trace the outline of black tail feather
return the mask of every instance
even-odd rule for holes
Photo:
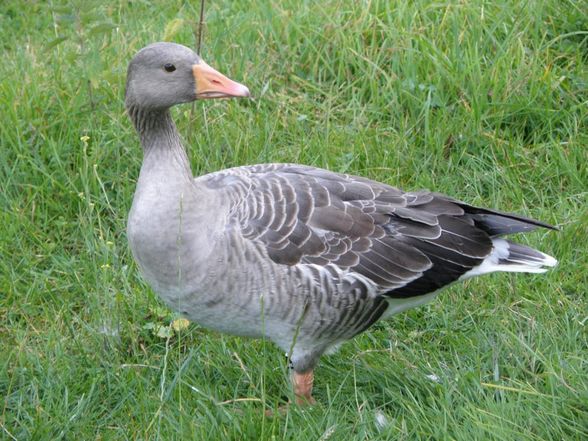
[[[558,228],[546,223],[511,213],[504,213],[497,211],[475,207],[460,202],[459,204],[471,218],[474,222],[476,226],[484,230],[492,237],[531,231],[539,227],[545,228],[553,230],[558,230]]]

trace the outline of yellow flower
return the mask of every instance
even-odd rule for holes
[[[188,327],[190,322],[187,319],[183,318],[178,318],[174,320],[173,320],[171,324],[171,325],[176,332],[178,332]]]

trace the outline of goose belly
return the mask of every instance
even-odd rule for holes
[[[264,248],[230,233],[216,241],[215,247],[198,269],[201,278],[189,279],[172,287],[151,284],[168,306],[192,321],[204,327],[228,334],[260,338],[266,336],[287,352],[295,339],[297,345],[307,348],[326,347],[349,338],[368,327],[382,315],[387,305],[364,279],[355,274],[333,268],[329,269],[315,265],[283,265],[272,262],[265,252]]]
[[[166,292],[158,293],[168,306],[199,325],[222,333],[256,338],[267,337],[273,338],[280,335],[284,338],[293,334],[295,321],[292,317],[299,308],[296,301],[297,293],[292,296],[285,294],[279,284],[263,280],[274,278],[270,276],[263,276],[258,272],[213,266],[208,266],[206,277],[195,291],[172,297]]]

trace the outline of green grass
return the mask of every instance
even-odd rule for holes
[[[559,258],[559,267],[544,275],[493,275],[450,288],[437,301],[378,324],[322,361],[316,373],[318,406],[267,417],[262,410],[283,404],[289,389],[284,355],[269,343],[214,334],[193,324],[181,332],[168,331],[172,316],[140,277],[127,247],[125,223],[141,161],[139,142],[123,110],[125,67],[137,49],[166,37],[191,46],[199,4],[179,1],[57,2],[4,0],[0,8],[0,268],[0,439],[36,440],[187,439],[327,439],[584,440],[588,438],[588,6],[587,0],[471,1],[209,1],[202,54],[208,63],[250,87],[256,100],[197,103],[177,108],[174,113],[187,144],[196,174],[257,162],[298,162],[366,176],[407,189],[430,188],[476,204],[522,213],[560,226],[561,232],[535,232],[519,239]]]

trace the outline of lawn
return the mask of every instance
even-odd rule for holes
[[[142,280],[126,243],[125,224],[141,162],[141,148],[123,106],[126,67],[135,52],[146,44],[166,39],[192,46],[200,5],[194,1],[2,1],[0,14],[0,262],[0,439],[11,440],[376,440],[448,439],[455,440],[587,440],[588,430],[588,0],[468,1],[208,1],[201,54],[208,63],[251,89],[254,100],[199,102],[173,110],[197,175],[232,166],[265,162],[296,162],[364,176],[406,189],[430,188],[472,203],[522,214],[557,225],[560,232],[539,231],[516,238],[560,259],[560,266],[544,275],[496,274],[451,287],[434,302],[381,322],[322,361],[316,372],[315,407],[265,415],[288,400],[287,359],[270,343],[216,334],[193,324],[183,327]]]

